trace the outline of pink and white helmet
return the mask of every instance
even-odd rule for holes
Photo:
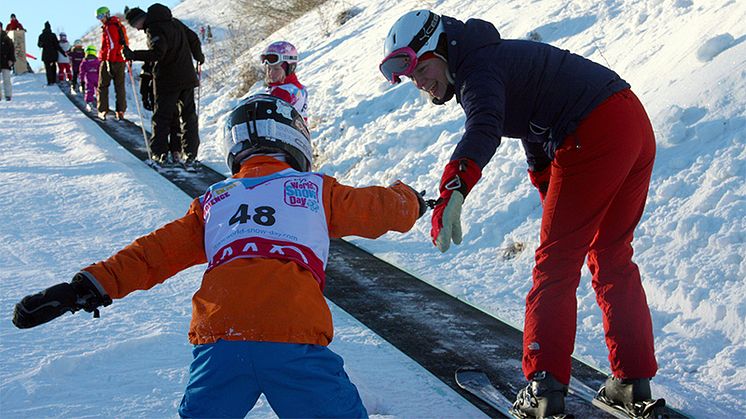
[[[264,50],[260,57],[262,64],[269,65],[274,65],[282,62],[287,63],[286,74],[293,74],[298,62],[298,53],[296,48],[290,43],[286,41],[279,41],[271,44]]]

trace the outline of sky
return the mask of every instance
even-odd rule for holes
[[[479,17],[494,23],[504,38],[522,38],[534,31],[546,42],[608,65],[630,83],[652,120],[658,148],[647,204],[633,244],[651,312],[659,370],[652,383],[653,394],[694,417],[741,417],[746,409],[746,245],[746,88],[746,2],[675,0],[579,2],[572,0],[545,0],[525,8],[525,0],[435,0],[426,2],[438,12],[461,19]],[[225,159],[218,140],[229,109],[242,98],[241,73],[268,42],[287,38],[299,48],[298,77],[309,90],[309,121],[316,149],[315,168],[353,186],[386,185],[399,178],[432,197],[446,161],[463,134],[464,112],[455,102],[433,107],[408,81],[391,87],[377,70],[387,29],[404,11],[423,7],[422,0],[357,0],[361,13],[341,27],[328,21],[350,3],[332,2],[336,8],[310,13],[255,44],[224,37],[231,33],[218,25],[231,0],[186,0],[176,8],[178,19],[212,22],[216,41],[204,46],[206,56],[200,93],[200,161],[226,173]],[[183,215],[190,200],[135,159],[125,154],[55,89],[44,88],[43,75],[19,76],[13,101],[0,103],[0,132],[15,132],[0,139],[0,197],[0,219],[7,220],[0,232],[0,313],[9,313],[20,297],[69,278],[81,267],[101,259],[168,220]],[[49,325],[27,331],[15,330],[9,321],[0,321],[0,404],[6,417],[174,417],[186,383],[191,349],[186,339],[191,297],[199,285],[199,267],[155,287],[114,302],[94,321],[84,313],[68,315]],[[540,229],[541,207],[538,195],[527,180],[525,157],[517,140],[505,139],[465,202],[462,216],[464,242],[441,255],[429,241],[430,218],[427,214],[407,234],[388,234],[376,240],[351,239],[354,243],[484,311],[521,327]],[[431,417],[473,417],[459,399],[375,335],[332,306],[336,333],[333,349],[343,356],[348,373],[360,389],[370,414],[388,418]],[[578,316],[575,356],[608,371],[601,316],[585,267],[577,294]],[[273,417],[264,404],[251,417]],[[126,117],[139,122],[132,100]]]
[[[107,6],[114,13],[122,13],[125,6],[145,8],[153,3],[147,1],[127,0],[102,0],[98,1],[88,0],[59,1],[54,0],[3,0],[0,4],[0,20],[4,28],[10,20],[10,14],[14,13],[19,21],[27,31],[26,36],[27,53],[37,57],[36,61],[30,60],[33,69],[44,67],[40,60],[40,49],[36,47],[38,37],[43,29],[45,21],[49,21],[55,33],[65,32],[70,42],[82,36],[99,23],[95,17],[95,10],[102,6]],[[179,3],[179,0],[162,0],[161,3],[171,7]]]

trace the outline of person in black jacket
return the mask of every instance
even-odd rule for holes
[[[0,23],[0,79],[2,79],[4,99],[10,102],[12,95],[12,87],[10,73],[13,66],[16,60],[15,51],[13,42],[3,29],[2,23]]]
[[[58,53],[65,54],[67,53],[60,47],[58,37],[52,32],[50,23],[47,21],[44,25],[44,29],[38,39],[37,47],[42,48],[42,61],[44,62],[48,86],[56,83],[57,73],[57,69]]]
[[[155,98],[150,145],[153,162],[159,165],[165,163],[168,155],[168,138],[172,121],[178,109],[183,123],[183,152],[187,169],[192,168],[196,160],[199,144],[198,123],[194,99],[194,89],[199,83],[192,60],[194,56],[201,65],[204,61],[204,56],[201,50],[201,45],[197,35],[178,20],[173,18],[170,9],[162,4],[157,3],[150,6],[146,12],[139,8],[128,9],[125,16],[130,25],[140,30],[146,30],[149,49],[133,51],[125,46],[124,53],[126,59],[131,60],[156,62],[153,68],[153,79],[155,83]]]
[[[601,310],[612,375],[599,392],[599,399],[626,409],[636,409],[652,399],[649,380],[657,373],[651,317],[638,267],[633,261],[632,235],[643,213],[655,157],[655,139],[650,119],[628,83],[612,70],[576,54],[542,43],[525,40],[503,39],[493,24],[477,18],[463,21],[424,10],[406,12],[390,29],[379,69],[390,82],[398,83],[402,76],[411,78],[415,86],[429,94],[434,104],[443,104],[454,97],[465,113],[464,132],[442,173],[439,198],[433,212],[431,238],[441,253],[462,242],[461,216],[464,200],[478,181],[504,136],[521,140],[526,155],[531,182],[537,187],[543,207],[539,246],[534,253],[533,286],[526,298],[522,367],[529,382],[519,393],[513,408],[528,417],[546,417],[563,414],[570,376],[576,328],[576,293],[586,255],[598,304]]]

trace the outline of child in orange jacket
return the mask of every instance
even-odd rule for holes
[[[193,313],[188,339],[195,345],[189,380],[179,411],[182,417],[244,417],[263,393],[279,417],[364,417],[368,416],[356,389],[344,372],[342,359],[326,347],[333,338],[332,318],[323,294],[330,237],[356,235],[375,239],[388,231],[408,232],[427,207],[419,194],[401,182],[385,187],[356,188],[340,184],[331,176],[310,172],[312,157],[310,136],[301,115],[289,103],[269,95],[255,95],[241,102],[230,114],[225,131],[225,151],[233,176],[208,188],[205,194],[193,201],[186,215],[137,240],[105,261],[91,265],[75,275],[71,283],[58,284],[38,294],[27,296],[16,305],[13,322],[19,328],[35,327],[69,311],[94,311],[136,290],[148,289],[192,265],[208,262],[202,283],[192,299]]]

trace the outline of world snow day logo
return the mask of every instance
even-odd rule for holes
[[[318,193],[318,186],[309,180],[301,178],[294,178],[285,182],[284,189],[284,202],[290,206],[306,208],[314,212],[318,212],[320,208]]]

